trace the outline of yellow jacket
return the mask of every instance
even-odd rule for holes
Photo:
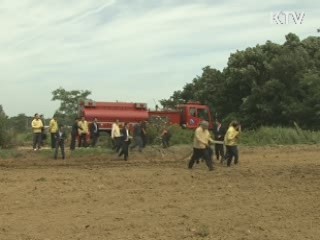
[[[79,130],[79,135],[83,134],[87,134],[89,133],[89,129],[87,121],[83,120],[85,121],[80,121],[78,122]]]
[[[51,133],[56,133],[58,130],[58,124],[56,120],[55,119],[51,119],[49,123],[50,134]]]
[[[42,119],[36,119],[36,118],[32,120],[31,124],[33,131],[33,133],[40,133],[42,132],[43,124],[41,120]]]
[[[200,125],[195,131],[193,147],[195,148],[202,149],[206,148],[209,144],[211,142],[212,144],[213,140],[213,138],[212,140],[210,133],[207,129],[203,129]]]
[[[117,123],[113,123],[112,125],[111,136],[112,139],[116,137],[120,137],[121,135],[120,128],[118,124]]]
[[[224,143],[225,141],[225,145],[230,146],[234,146],[238,145],[238,142],[240,131],[237,131],[234,127],[230,126],[227,131],[225,136]]]

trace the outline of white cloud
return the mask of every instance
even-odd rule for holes
[[[229,1],[222,3],[208,0],[190,1],[112,0],[97,0],[93,1],[81,0],[55,0],[50,1],[22,0],[16,1],[4,0],[0,8],[0,77],[2,84],[0,92],[0,101],[6,113],[11,116],[23,113],[31,115],[35,112],[41,112],[48,116],[57,109],[58,103],[50,101],[52,91],[61,86],[69,90],[91,90],[93,99],[109,101],[115,100],[147,102],[153,105],[153,99],[167,98],[176,90],[182,89],[185,84],[201,73],[201,69],[207,65],[220,69],[226,66],[229,54],[237,50],[263,43],[268,40],[282,43],[287,32],[297,33],[301,38],[316,34],[319,4],[309,1],[266,1],[258,4],[254,1]],[[306,16],[302,25],[276,25],[270,23],[270,12],[283,10],[305,11]],[[23,96],[23,105],[11,99],[12,95]]]

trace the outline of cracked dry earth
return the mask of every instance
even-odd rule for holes
[[[17,157],[10,159],[0,159],[0,240],[92,240],[167,239],[178,240],[182,239],[261,240],[301,240],[305,239],[316,240],[320,239],[320,153],[318,145],[301,145],[295,146],[261,147],[252,148],[240,146],[240,164],[229,168],[215,162],[215,171],[209,172],[202,161],[191,170],[186,169],[190,146],[172,147],[162,152],[148,147],[142,154],[135,152],[131,153],[129,161],[125,162],[111,154],[86,157],[76,157],[69,154],[66,161],[47,158],[40,154],[25,150]]]

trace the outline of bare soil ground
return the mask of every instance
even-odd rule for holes
[[[0,159],[0,240],[80,240],[117,239],[121,240],[132,239],[161,240],[200,239],[235,240],[239,239],[266,240],[288,239],[295,240],[311,239],[320,240],[320,156],[319,146],[264,147],[256,148],[240,147],[240,164],[229,168],[216,163],[215,171],[209,172],[203,162],[191,170],[186,169],[190,147],[185,146],[175,147],[161,153],[151,147],[141,154],[132,152],[128,163],[112,155],[99,155],[87,158],[83,157],[68,156],[66,161],[40,157],[40,154],[27,150],[14,159]]]

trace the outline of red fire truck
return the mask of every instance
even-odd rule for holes
[[[202,120],[207,120],[209,123],[209,128],[212,129],[213,125],[213,120],[208,106],[195,102],[190,102],[186,104],[177,105],[176,109],[164,110],[156,110],[152,111],[147,108],[147,104],[143,103],[114,102],[105,102],[85,101],[80,103],[80,115],[85,117],[88,122],[92,122],[94,118],[97,118],[100,125],[100,130],[105,131],[110,131],[113,123],[117,120],[123,123],[128,122],[132,124],[141,121],[148,121],[153,118],[166,118],[169,124],[178,124],[185,128],[192,129],[197,128]]]

